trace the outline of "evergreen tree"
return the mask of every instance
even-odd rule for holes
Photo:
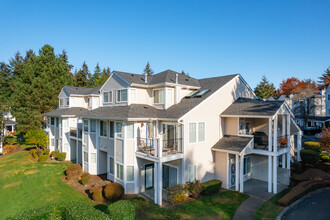
[[[99,85],[103,85],[110,76],[111,75],[111,71],[109,67],[108,66],[105,70],[105,67],[102,71],[99,83]]]
[[[10,97],[10,102],[11,110],[13,115],[19,123],[17,127],[18,131],[27,132],[28,130],[39,129],[42,125],[44,123],[43,114],[52,110],[58,106],[58,100],[57,96],[64,85],[72,85],[73,81],[70,75],[70,70],[72,66],[68,64],[68,61],[63,54],[59,55],[55,55],[54,48],[49,45],[45,45],[39,50],[39,54],[37,57],[32,51],[28,51],[23,60],[17,56],[10,60],[11,71],[12,77],[11,81],[12,87],[12,93]]]
[[[146,66],[143,72],[144,76],[146,74],[149,76],[153,74],[154,74],[154,72],[151,68],[149,62],[147,62]]]
[[[268,81],[266,77],[267,76],[263,76],[261,81],[257,86],[254,91],[258,98],[262,99],[270,97],[275,95],[276,94],[276,90],[273,84],[268,82]]]
[[[320,82],[319,80],[319,85],[321,89],[327,88],[330,84],[330,66],[327,70],[326,69],[320,78],[319,76]]]
[[[92,87],[96,87],[100,85],[101,73],[101,69],[98,62],[95,68],[94,73],[91,79]]]
[[[75,76],[76,84],[75,86],[80,87],[87,87],[91,86],[91,75],[89,71],[88,67],[85,61],[84,61],[81,69],[77,72],[76,72]]]

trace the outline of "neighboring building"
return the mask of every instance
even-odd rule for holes
[[[1,112],[3,123],[3,131],[4,135],[8,135],[12,134],[16,131],[16,127],[18,123],[16,121],[15,117],[12,116],[10,110],[11,109],[10,107],[6,107],[7,110],[2,112]]]
[[[326,109],[326,116],[329,117],[330,117],[330,86],[328,86],[325,93]]]
[[[299,152],[301,145],[301,133],[288,106],[282,101],[266,101],[258,100],[252,90],[239,74],[197,80],[170,70],[150,76],[114,71],[102,87],[94,88],[63,87],[59,96],[60,104],[59,108],[47,114],[47,129],[50,140],[50,150],[58,149],[67,153],[67,158],[81,164],[85,172],[93,174],[106,174],[109,180],[121,183],[125,189],[125,193],[148,193],[153,196],[154,202],[161,205],[164,191],[168,187],[189,181],[199,180],[203,182],[213,179],[222,179],[224,188],[231,188],[244,192],[244,182],[250,178],[268,182],[268,192],[277,193],[277,183],[289,185],[291,156],[297,151],[299,160]],[[282,146],[278,144],[278,138],[286,138],[288,143]],[[295,146],[294,135],[299,139]]]

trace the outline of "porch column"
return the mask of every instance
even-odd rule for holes
[[[159,186],[158,181],[158,163],[156,162],[154,162],[154,181],[153,179],[154,183],[154,202],[155,204],[159,204],[158,199],[158,184]]]
[[[268,155],[268,192],[271,193],[272,191],[272,156],[270,155]]]
[[[268,130],[269,128],[268,135],[268,151],[270,151],[271,153],[272,149],[272,126],[273,128],[272,124],[272,120],[273,119],[269,118],[269,121],[268,124],[269,122],[269,126]]]
[[[284,154],[286,153],[282,154],[282,168],[285,168],[285,162],[286,154]]]
[[[182,178],[181,176],[182,179],[182,184],[185,184],[185,162],[183,157],[181,160]]]
[[[158,205],[160,205],[161,207],[162,203],[162,162],[159,162],[158,165],[158,175],[157,178],[158,176],[157,180],[158,192]]]
[[[282,115],[282,136],[284,139],[286,132],[286,126],[285,119],[285,115]]]
[[[286,128],[287,126],[287,131],[286,135],[288,148],[291,149],[291,137],[290,139],[291,133],[290,129],[291,123],[290,125],[291,121],[291,118],[289,113],[287,116],[287,123]]]
[[[277,132],[278,126],[278,117],[277,114],[274,118],[274,134],[273,138],[274,136],[273,141],[273,152],[277,152],[277,134],[278,130]]]
[[[14,130],[14,126],[12,124],[11,128],[12,127],[11,131],[13,132]]]
[[[240,181],[239,174],[239,154],[236,154],[235,161],[236,165],[235,163],[235,190],[238,191],[239,191],[239,185]]]
[[[244,179],[244,174],[243,176],[244,170],[244,156],[243,154],[240,158],[240,192],[243,193],[244,191],[244,185],[243,187],[244,182],[243,177]]]
[[[290,161],[291,157],[290,150],[287,154],[287,158],[286,162],[287,162],[286,168],[289,169],[290,169]]]
[[[273,193],[276,194],[277,194],[277,162],[278,158],[277,156],[273,156]]]
[[[302,137],[301,132],[300,130],[297,135],[297,160],[300,161],[301,161],[300,153],[301,149],[301,135]]]

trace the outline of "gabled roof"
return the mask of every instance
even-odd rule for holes
[[[73,107],[71,108],[58,108],[50,112],[43,114],[46,116],[56,117],[71,116],[78,116],[89,111],[85,108],[77,107]]]
[[[152,85],[168,83],[175,83],[176,78],[176,74],[178,74],[178,84],[183,85],[195,87],[200,87],[199,82],[197,79],[182,74],[171,70],[167,70],[150,76],[147,76],[147,83],[145,82],[144,75],[142,74],[136,74],[118,71],[113,71],[116,73],[121,77],[131,84],[148,85]]]
[[[69,94],[70,95],[97,95],[100,93],[98,92],[101,87],[102,86],[94,87],[96,88],[79,87],[68,86],[64,86],[63,89],[65,89]]]
[[[246,146],[248,145],[253,138],[254,137],[248,137],[229,135],[224,135],[212,148],[212,150],[229,151],[235,152],[239,153],[243,151]]]
[[[224,116],[270,116],[268,117],[275,115],[278,110],[280,109],[284,102],[285,101],[264,101],[259,99],[239,98],[236,101],[226,109],[221,115]]]

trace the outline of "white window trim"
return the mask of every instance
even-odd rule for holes
[[[89,153],[89,158],[88,158],[90,163],[92,164],[96,164],[97,162],[97,153],[96,152],[94,153],[90,152],[92,153]],[[95,163],[91,161],[91,155],[94,154],[95,154]]]
[[[108,174],[114,177],[115,179],[115,175],[116,163],[114,156],[111,156],[110,154],[109,159],[109,170]],[[110,167],[111,165],[110,158],[112,158],[114,162],[113,173],[110,173]]]
[[[105,138],[107,138],[107,136],[103,136],[101,133],[101,121],[105,124],[106,124],[107,129],[107,133],[106,131],[107,135],[109,135],[108,132],[109,134],[108,129],[108,121],[104,120],[100,120],[99,125],[100,126],[99,131],[100,131],[99,136]]]
[[[113,90],[107,90],[109,91],[104,91],[102,94],[102,103],[107,104],[113,103]],[[104,102],[104,93],[108,93],[108,102]],[[110,94],[111,92],[111,96]],[[111,102],[110,100],[111,98]]]
[[[115,129],[113,130],[115,130],[114,134],[114,138],[122,140],[124,139],[124,134],[125,136],[124,132],[125,128],[125,124],[124,123],[119,121],[115,121],[115,127],[114,125]],[[122,137],[117,137],[117,123],[121,123],[122,125],[122,133],[121,131]]]
[[[126,164],[126,183],[134,183],[135,181],[135,168],[134,164]],[[133,167],[133,180],[132,181],[128,181],[127,178],[127,167],[129,166]]]
[[[197,171],[197,165],[195,164],[190,164],[192,165],[188,165],[188,181],[189,183],[190,179],[189,175],[191,167],[194,166],[196,167],[195,172],[195,177],[196,175],[195,180],[198,180]]]
[[[166,92],[165,96],[166,102],[165,100],[166,104],[171,104],[169,105],[174,104],[174,98],[175,100],[174,92],[174,88],[166,88],[166,91],[165,94]],[[171,97],[172,102],[168,102],[167,91],[171,91],[172,94]]]
[[[200,121],[196,122],[189,122],[188,125],[188,140],[189,144],[204,143],[206,142],[206,136],[207,138],[206,129],[206,122],[204,121]],[[190,142],[190,133],[189,128],[190,124],[196,124],[196,142]],[[199,141],[199,128],[198,124],[200,123],[204,123],[205,127],[205,134],[204,141]]]
[[[59,106],[64,106],[64,100],[65,99],[61,98],[59,100]],[[61,103],[62,100],[62,105]]]
[[[108,131],[109,129],[108,133],[109,135],[109,139],[114,140],[116,136],[116,131],[115,133],[116,128],[116,124],[115,123],[117,122],[113,121],[110,120],[111,121],[108,121],[109,127]],[[110,122],[113,122],[114,126],[113,127],[113,136],[112,138],[110,134],[112,133],[110,132],[111,130]]]
[[[153,89],[152,92],[152,97],[153,103],[154,105],[158,105],[165,104],[166,100],[166,90],[163,88],[159,88],[161,89]],[[155,100],[154,91],[163,91],[164,93],[164,102],[162,103],[156,103]]]
[[[124,172],[125,167],[124,164],[119,162],[115,161],[115,165],[116,173],[115,171],[116,174],[115,179],[121,182],[125,182],[124,181],[125,176],[124,176],[126,172]],[[117,177],[118,175],[117,168],[117,164],[121,165],[123,168],[123,179],[121,179]]]
[[[96,119],[89,119],[89,133],[94,133],[92,134],[96,133],[97,127],[97,123]],[[91,121],[94,120],[95,122],[95,131],[92,131],[91,126],[92,128],[92,124]]]
[[[128,89],[126,88],[122,89],[118,89],[114,90],[116,91],[116,103],[124,103],[128,102],[128,98],[129,94],[128,93]],[[118,95],[118,91],[123,91],[121,90],[126,90],[127,92],[127,100],[125,101],[120,101],[118,100],[119,96]]]
[[[250,155],[246,155],[244,156],[243,165],[243,173],[245,178],[250,176],[252,172],[252,160]],[[250,166],[251,164],[250,168],[250,172],[247,172],[245,175],[244,173],[245,165],[244,161],[246,160],[247,161],[248,157],[250,160]],[[246,166],[247,166],[247,162],[246,162]]]
[[[177,170],[177,183],[175,184],[179,184],[179,168],[180,167],[169,164],[165,164],[165,163],[162,165],[174,168]],[[196,166],[196,181],[197,179],[197,164]],[[189,165],[188,168],[189,170],[189,166],[193,166],[191,165]],[[189,171],[188,174],[189,176]]]
[[[63,106],[69,107],[70,105],[70,98],[65,98],[65,105]],[[67,104],[67,102],[69,99],[69,104]]]

